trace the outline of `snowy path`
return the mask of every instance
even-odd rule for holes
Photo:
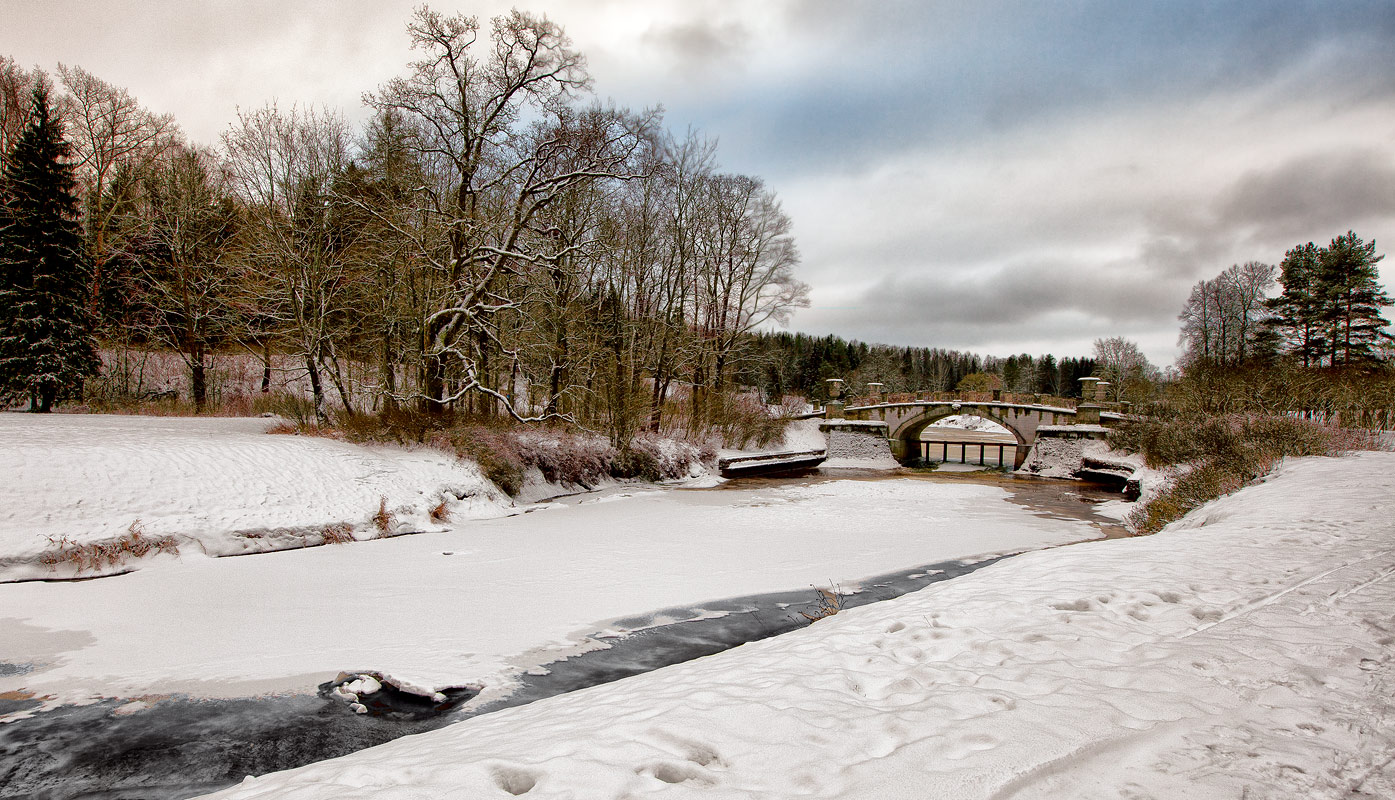
[[[1342,798],[1395,796],[1395,708],[1390,700],[1395,683],[1395,453],[1366,453],[1347,459],[1308,459],[1288,464],[1266,483],[1213,503],[1154,537],[1094,542],[1028,554],[898,599],[848,611],[797,632],[619,682],[492,714],[341,758],[255,780],[216,795],[220,798],[593,798],[647,797],[758,798],[802,796],[825,798]]]

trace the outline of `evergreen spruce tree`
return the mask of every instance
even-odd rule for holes
[[[87,280],[70,146],[63,138],[61,121],[54,115],[47,86],[42,83],[33,90],[31,118],[5,160],[0,187],[0,400],[11,403],[28,398],[31,412],[49,412],[56,401],[80,393],[84,378],[98,373],[99,364],[88,312],[83,301]]]

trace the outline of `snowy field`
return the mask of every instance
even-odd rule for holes
[[[744,595],[834,585],[852,591],[858,579],[920,565],[1077,541],[1101,535],[1086,521],[1040,516],[1008,501],[1002,488],[900,479],[873,481],[844,480],[764,489],[683,490],[631,487],[526,508],[491,507],[509,517],[458,519],[436,532],[230,558],[208,558],[197,547],[143,562],[142,569],[93,581],[0,583],[0,661],[25,667],[0,672],[0,693],[13,691],[61,702],[172,693],[214,698],[310,690],[344,670],[377,670],[426,687],[483,684],[482,703],[506,690],[519,671],[598,645],[592,635],[618,629],[617,620]],[[385,492],[392,508],[429,503],[452,474],[467,483],[473,470],[436,454],[367,449],[332,441],[258,433],[262,421],[52,417],[48,447],[32,426],[17,451],[27,462],[9,472],[23,477],[7,485],[6,531],[83,531],[73,520],[90,518],[94,530],[117,528],[138,516],[150,530],[189,530],[181,520],[198,513],[215,533],[277,524],[281,509],[302,524],[340,514],[365,514]],[[127,458],[178,459],[178,466],[121,466]]]
[[[105,415],[39,415],[6,413],[0,417],[0,580],[79,576],[71,564],[43,565],[35,560],[62,537],[79,544],[121,537],[135,525],[149,537],[174,536],[183,554],[229,555],[319,544],[324,526],[345,524],[361,539],[378,534],[371,520],[383,502],[394,518],[392,532],[442,529],[429,512],[444,500],[453,517],[491,517],[507,513],[512,504],[469,463],[440,452],[364,447],[328,439],[264,433],[278,420],[255,418],[196,418]],[[134,560],[106,571],[144,566]]]
[[[1395,709],[1390,701],[1395,672],[1395,453],[1367,453],[1344,459],[1308,459],[1287,463],[1264,483],[1203,507],[1154,537],[1092,542],[1028,554],[894,600],[843,612],[802,630],[622,681],[491,714],[341,758],[255,779],[213,796],[221,798],[635,798],[640,797],[997,798],[1350,798],[1395,796]],[[373,602],[370,596],[345,614],[344,636]]]

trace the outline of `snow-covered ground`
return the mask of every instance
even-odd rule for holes
[[[201,418],[82,415],[0,414],[0,580],[78,576],[74,564],[45,565],[35,560],[62,539],[79,544],[119,538],[135,527],[149,537],[174,536],[183,554],[229,555],[319,544],[325,526],[346,524],[361,539],[380,533],[372,520],[383,502],[392,517],[390,533],[444,529],[429,513],[444,501],[452,518],[493,517],[508,513],[512,503],[471,464],[439,451],[365,447],[322,438],[265,434],[277,420],[256,418]],[[107,565],[103,571],[121,570],[121,565]]]
[[[305,691],[345,670],[376,670],[428,687],[484,683],[483,700],[497,695],[519,671],[598,644],[587,636],[615,627],[613,620],[738,596],[835,584],[853,590],[858,579],[921,565],[1075,541],[1100,535],[1098,529],[1078,519],[1045,518],[1007,501],[1002,488],[903,478],[877,481],[848,480],[756,489],[683,490],[622,487],[504,518],[457,521],[448,531],[231,558],[209,558],[189,548],[132,573],[83,582],[27,582],[0,585],[0,662],[32,665],[25,672],[0,671],[0,692],[20,691],[60,702],[178,692],[199,696],[242,696],[267,691]],[[246,482],[247,461],[228,463],[229,481]],[[274,447],[320,441],[268,435]]]
[[[1395,521],[1395,453],[1366,453],[1343,459],[1306,459],[1287,463],[1262,484],[1207,505],[1154,537],[1093,542],[1027,554],[895,600],[843,612],[803,630],[644,675],[489,715],[337,759],[253,780],[214,796],[229,799],[566,797],[841,798],[1346,798],[1395,796]],[[344,612],[343,635],[348,639],[375,601],[367,596]],[[756,504],[732,518],[761,515]]]

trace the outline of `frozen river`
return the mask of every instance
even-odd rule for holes
[[[51,776],[55,798],[81,786],[122,785],[151,795],[184,796],[253,773],[332,756],[440,723],[433,715],[402,712],[364,719],[318,689],[341,673],[371,670],[429,690],[463,687],[459,715],[611,679],[790,629],[816,598],[815,586],[878,598],[910,591],[1001,555],[1100,537],[1113,528],[1091,508],[1102,497],[1073,484],[987,476],[902,475],[742,481],[711,489],[620,488],[532,506],[514,517],[462,523],[447,532],[235,558],[190,557],[120,576],[82,582],[0,585],[0,712],[27,717],[0,728],[0,775]],[[138,767],[144,751],[189,762]]]

